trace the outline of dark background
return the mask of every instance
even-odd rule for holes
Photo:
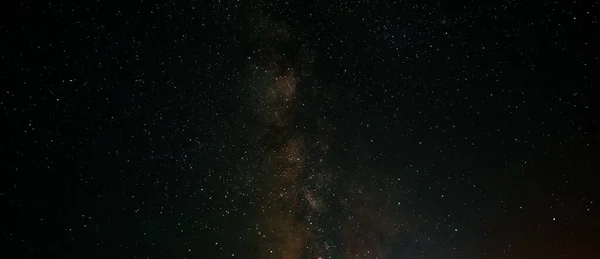
[[[253,17],[265,17],[285,26],[292,36],[281,50],[293,62],[301,46],[310,48],[315,59],[311,77],[316,86],[298,94],[304,105],[297,122],[306,134],[321,126],[313,118],[327,118],[326,140],[330,148],[325,167],[340,169],[332,185],[346,186],[347,181],[386,185],[385,202],[394,205],[385,212],[403,223],[402,237],[386,240],[389,258],[599,258],[600,229],[597,182],[600,162],[597,84],[599,59],[597,35],[600,31],[597,4],[585,1],[540,4],[535,1],[396,1],[294,1],[286,2],[248,1],[171,1],[162,4],[126,1],[63,3],[50,1],[43,3],[17,3],[3,9],[2,88],[2,172],[8,176],[0,192],[4,211],[14,216],[4,224],[2,246],[17,248],[19,257],[80,258],[251,258],[254,240],[247,235],[253,225],[252,195],[243,191],[245,172],[240,172],[240,157],[257,145],[253,138],[250,98],[245,85],[247,58],[261,45],[249,39]]]

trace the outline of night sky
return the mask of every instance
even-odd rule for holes
[[[16,258],[236,258],[301,259],[408,258],[600,258],[600,100],[596,90],[600,82],[599,4],[595,1],[379,1],[166,1],[160,5],[147,1],[101,1],[71,3],[26,1],[4,5],[2,17],[2,87],[0,103],[3,133],[1,137],[2,172],[6,177],[1,186],[2,211],[11,218],[3,221],[1,247],[16,249]]]

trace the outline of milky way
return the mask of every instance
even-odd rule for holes
[[[260,219],[257,230],[261,239],[260,244],[260,258],[301,258],[310,239],[315,238],[309,220],[301,215],[302,210],[305,206],[302,198],[303,180],[306,169],[305,161],[307,149],[304,138],[295,128],[295,118],[298,108],[297,89],[301,73],[296,72],[296,66],[284,64],[284,59],[277,49],[277,45],[284,44],[289,36],[285,27],[275,25],[268,21],[262,21],[258,37],[263,48],[258,50],[260,54],[251,58],[249,85],[256,99],[252,101],[256,114],[265,130],[263,139],[268,147],[262,149],[258,171],[260,181],[258,185],[260,201],[258,202]]]
[[[325,159],[330,151],[323,129],[324,118],[309,117],[303,123],[320,125],[311,130],[302,130],[296,118],[307,109],[304,104],[311,95],[300,96],[301,90],[327,91],[320,81],[313,77],[310,68],[311,57],[308,50],[301,47],[298,53],[280,51],[296,36],[290,33],[287,26],[262,17],[258,31],[254,32],[259,48],[253,51],[256,55],[248,57],[246,85],[249,89],[250,105],[262,130],[261,136],[255,136],[263,141],[258,148],[260,152],[257,169],[254,176],[253,186],[257,191],[259,215],[256,221],[260,258],[283,258],[288,259],[313,258],[383,258],[388,252],[383,246],[383,239],[387,239],[401,227],[390,215],[387,203],[389,197],[382,197],[349,175],[357,172],[346,172]],[[339,181],[345,177],[344,183],[352,183],[352,186],[334,186],[333,180]],[[380,187],[377,193],[385,192]],[[292,60],[285,54],[293,56]]]

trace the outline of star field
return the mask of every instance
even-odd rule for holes
[[[23,258],[270,258],[274,259],[337,258],[599,258],[600,202],[596,176],[600,169],[598,75],[599,59],[597,33],[600,29],[597,3],[573,1],[522,2],[516,1],[460,2],[420,1],[191,1],[161,3],[105,1],[70,3],[17,3],[7,8],[0,59],[4,68],[0,105],[4,128],[0,149],[5,160],[1,169],[9,178],[0,191],[3,208],[11,216],[3,228],[2,244]]]

